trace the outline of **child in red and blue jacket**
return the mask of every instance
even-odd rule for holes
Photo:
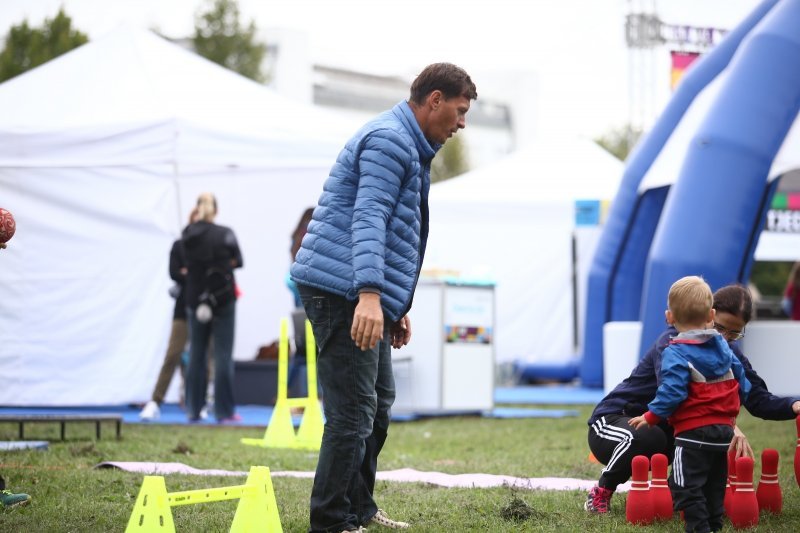
[[[661,366],[661,382],[647,412],[630,420],[629,424],[637,429],[657,424],[665,418],[675,430],[675,453],[669,482],[676,510],[684,512],[686,531],[703,533],[721,529],[727,468],[727,450],[733,436],[733,429],[741,404],[747,397],[751,386],[745,375],[743,367],[721,335],[709,326],[714,320],[711,289],[701,277],[689,276],[676,281],[670,289],[668,299],[667,322],[674,325],[678,333],[663,352]]]

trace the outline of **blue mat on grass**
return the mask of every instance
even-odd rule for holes
[[[34,449],[43,451],[48,450],[49,445],[49,441],[0,441],[0,451],[13,451]]]
[[[124,423],[129,424],[213,426],[220,426],[213,417],[199,422],[189,423],[185,412],[178,404],[162,404],[160,418],[152,421],[143,421],[139,419],[140,407],[128,405],[80,407],[0,407],[0,413],[13,414],[72,414],[117,413],[122,415]],[[577,411],[519,408],[496,408],[489,411],[447,411],[425,412],[393,412],[392,420],[396,422],[411,421],[427,418],[450,416],[482,416],[488,418],[556,418],[577,416]],[[272,406],[248,405],[236,406],[236,411],[243,419],[239,422],[224,425],[246,427],[257,427],[266,428],[273,411]],[[302,418],[296,415],[293,419],[294,426],[298,427]],[[33,426],[30,431],[36,431]]]
[[[140,407],[129,405],[96,406],[76,407],[0,407],[0,413],[17,415],[34,414],[68,415],[72,414],[81,415],[100,413],[113,413],[122,415],[124,424],[151,424],[213,426],[220,426],[213,417],[197,422],[189,423],[185,412],[178,404],[162,404],[160,419],[145,422],[139,419]],[[242,405],[236,407],[236,412],[242,417],[241,421],[229,425],[242,426],[257,426],[266,427],[272,414],[272,407],[268,406]],[[295,425],[299,425],[300,419],[296,418]],[[31,431],[37,431],[32,425]]]
[[[421,420],[427,418],[461,416],[480,416],[484,418],[560,418],[578,416],[578,412],[574,410],[544,409],[518,408],[511,408],[499,407],[491,410],[453,411],[411,412],[392,412],[392,420],[397,422]]]
[[[495,418],[559,418],[574,417],[578,416],[579,412],[575,410],[547,409],[515,408],[501,407],[496,407],[491,411],[482,413],[484,417]]]
[[[499,387],[495,389],[494,399],[496,404],[534,404],[557,405],[593,405],[599,402],[605,395],[602,389],[592,389],[569,385],[546,385],[540,386]]]

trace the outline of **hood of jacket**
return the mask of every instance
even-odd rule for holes
[[[682,345],[707,346],[711,348],[702,352],[706,355],[699,361],[691,361],[703,375],[707,377],[717,377],[723,375],[730,369],[731,363],[730,351],[726,340],[715,329],[698,329],[679,333],[670,340],[670,344],[678,346]]]

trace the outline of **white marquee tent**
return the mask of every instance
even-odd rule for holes
[[[237,311],[235,359],[253,359],[259,346],[278,338],[278,319],[289,314],[293,304],[284,280],[289,266],[290,235],[305,207],[314,205],[335,155],[355,126],[320,110],[296,103],[144,31],[121,28],[113,34],[87,44],[0,86],[0,205],[15,214],[18,232],[0,258],[0,405],[75,405],[121,403],[148,400],[166,347],[174,302],[168,295],[168,253],[200,191],[216,193],[220,209],[218,222],[236,230],[246,265],[236,274],[243,293]]]
[[[499,363],[517,360],[531,362],[566,363],[576,352],[574,343],[572,242],[575,234],[579,269],[588,269],[598,233],[597,228],[575,228],[575,200],[610,200],[615,196],[624,164],[589,139],[555,138],[534,142],[499,161],[431,187],[431,233],[425,260],[426,270],[457,271],[463,279],[487,279],[495,282],[496,332],[496,358]],[[585,282],[585,272],[578,271],[579,292]]]

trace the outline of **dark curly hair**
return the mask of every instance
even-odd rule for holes
[[[713,294],[713,308],[718,312],[725,312],[740,318],[747,324],[751,320],[753,311],[753,305],[751,293],[746,286],[739,284],[733,284],[722,287]]]

